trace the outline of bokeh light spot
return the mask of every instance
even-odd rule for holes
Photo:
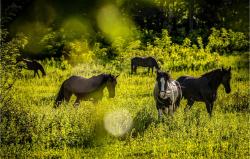
[[[121,136],[128,132],[132,126],[133,122],[132,118],[129,112],[130,111],[128,111],[124,109],[120,109],[109,113],[105,115],[104,120],[104,125],[106,130],[111,134],[117,137]]]

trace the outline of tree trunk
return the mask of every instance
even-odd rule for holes
[[[194,5],[195,1],[194,3],[195,0],[190,0],[189,7],[189,33],[191,33],[193,29],[193,21],[194,9]]]

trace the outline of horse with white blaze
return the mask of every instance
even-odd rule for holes
[[[154,89],[154,97],[156,104],[156,105],[158,112],[158,118],[161,119],[163,113],[166,115],[173,115],[173,114],[179,105],[182,97],[182,92],[181,87],[178,81],[173,80],[168,73],[160,71],[157,71],[157,75],[156,82]]]

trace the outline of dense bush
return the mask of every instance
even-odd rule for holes
[[[159,61],[163,68],[172,70],[191,69],[196,70],[201,69],[207,69],[216,67],[219,60],[218,54],[229,53],[233,51],[244,51],[248,49],[248,45],[249,43],[246,36],[240,32],[236,32],[222,28],[219,30],[212,28],[211,33],[208,39],[203,39],[196,33],[189,38],[193,39],[185,38],[181,44],[174,43],[167,30],[162,30],[161,36],[151,35],[150,31],[144,31],[139,34],[135,32],[135,36],[125,38],[119,37],[115,38],[111,41],[106,39],[101,38],[101,41],[94,41],[90,39],[88,41],[84,36],[73,40],[68,38],[67,37],[64,32],[59,31],[57,32],[51,31],[42,38],[39,43],[43,49],[44,54],[48,54],[50,56],[63,56],[68,59],[69,63],[74,65],[80,63],[90,63],[97,61],[103,64],[109,63],[112,61],[119,66],[126,64],[127,65],[130,59],[135,56],[153,56]],[[150,35],[152,40],[145,40],[146,37],[141,35]]]
[[[222,28],[219,30],[215,29],[217,28],[212,28],[211,30],[212,32],[208,38],[208,42],[207,49],[208,49],[212,52],[217,52],[221,54],[227,53],[231,53],[233,51],[244,51],[248,50],[249,42],[246,35],[243,33],[239,32],[235,32],[230,29],[228,30],[224,29],[226,28]]]
[[[32,131],[35,126],[36,126],[34,120],[34,116],[32,116],[30,110],[29,110],[25,107],[21,106],[18,102],[14,102],[3,105],[0,109],[1,115],[1,121],[0,125],[1,133],[0,138],[1,144],[11,145],[12,144],[16,145],[17,144],[22,144],[31,143],[32,141]]]
[[[10,100],[12,87],[14,86],[15,82],[20,76],[20,67],[18,67],[18,62],[17,60],[20,56],[20,49],[22,49],[27,43],[27,37],[22,34],[18,34],[16,37],[9,41],[8,42],[5,38],[7,37],[8,33],[5,29],[1,29],[1,43],[0,48],[1,52],[0,55],[1,59],[0,66],[1,77],[1,81],[0,90],[1,88],[0,95],[0,101],[1,105],[0,106],[2,106],[9,102]]]
[[[135,56],[152,56],[156,58],[161,64],[163,69],[173,70],[194,69],[192,70],[206,69],[213,68],[217,66],[219,58],[218,54],[210,54],[209,50],[204,49],[203,43],[201,37],[197,38],[198,46],[190,43],[192,43],[190,39],[186,38],[181,45],[173,43],[170,36],[168,34],[167,30],[163,30],[162,38],[155,38],[153,44],[148,43],[144,48],[140,40],[135,40],[128,43],[123,49],[119,49],[120,53],[119,54],[119,61],[127,61],[127,65],[131,58]]]
[[[93,110],[89,109],[86,111],[80,111],[74,110],[74,108],[62,111],[60,110],[54,110],[50,108],[50,111],[44,112],[39,111],[39,109],[35,108],[15,102],[9,105],[5,105],[0,109],[1,115],[1,121],[0,125],[1,133],[0,138],[1,144],[9,145],[28,144],[38,144],[47,148],[61,148],[65,146],[83,147],[91,145],[91,143],[95,134],[94,134],[96,118],[91,116]]]

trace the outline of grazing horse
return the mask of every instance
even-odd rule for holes
[[[230,85],[231,73],[231,67],[227,70],[222,67],[221,69],[217,69],[207,73],[198,78],[193,77],[189,76],[182,76],[177,79],[181,86],[184,98],[187,99],[187,105],[185,109],[185,111],[186,111],[192,107],[195,101],[201,101],[205,102],[207,111],[211,118],[213,106],[216,99],[217,94],[217,90],[220,84],[224,86],[226,93],[230,93],[231,91]]]
[[[93,99],[94,104],[95,103],[103,97],[103,91],[106,86],[108,90],[110,98],[114,98],[115,94],[115,87],[117,83],[117,82],[116,78],[119,76],[114,76],[110,74],[100,74],[100,75],[89,78],[88,79],[80,76],[72,76],[63,82],[57,96],[54,107],[58,107],[64,99],[67,103],[72,95],[72,94],[76,95],[77,98],[74,104],[74,106],[76,106],[80,104],[80,100],[89,100]]]
[[[34,78],[36,75],[37,74],[40,79],[40,77],[38,71],[39,70],[41,71],[42,75],[42,76],[46,76],[45,70],[44,69],[42,65],[36,61],[34,60],[30,61],[32,60],[23,59],[19,59],[21,60],[18,60],[18,62],[21,61],[25,63],[25,67],[24,68],[28,70],[34,70]]]
[[[161,119],[163,113],[166,115],[173,115],[174,112],[180,104],[180,101],[182,97],[182,93],[181,88],[179,82],[176,81],[171,79],[170,75],[168,73],[164,72],[157,71],[157,75],[156,82],[154,90],[154,97],[156,104],[156,105],[158,112],[158,118]]]
[[[144,67],[148,67],[148,75],[151,67],[152,70],[152,74],[153,72],[154,66],[158,71],[159,67],[159,66],[155,59],[152,57],[135,57],[131,59],[131,73],[132,75],[134,71],[136,74],[137,67],[140,66]]]

